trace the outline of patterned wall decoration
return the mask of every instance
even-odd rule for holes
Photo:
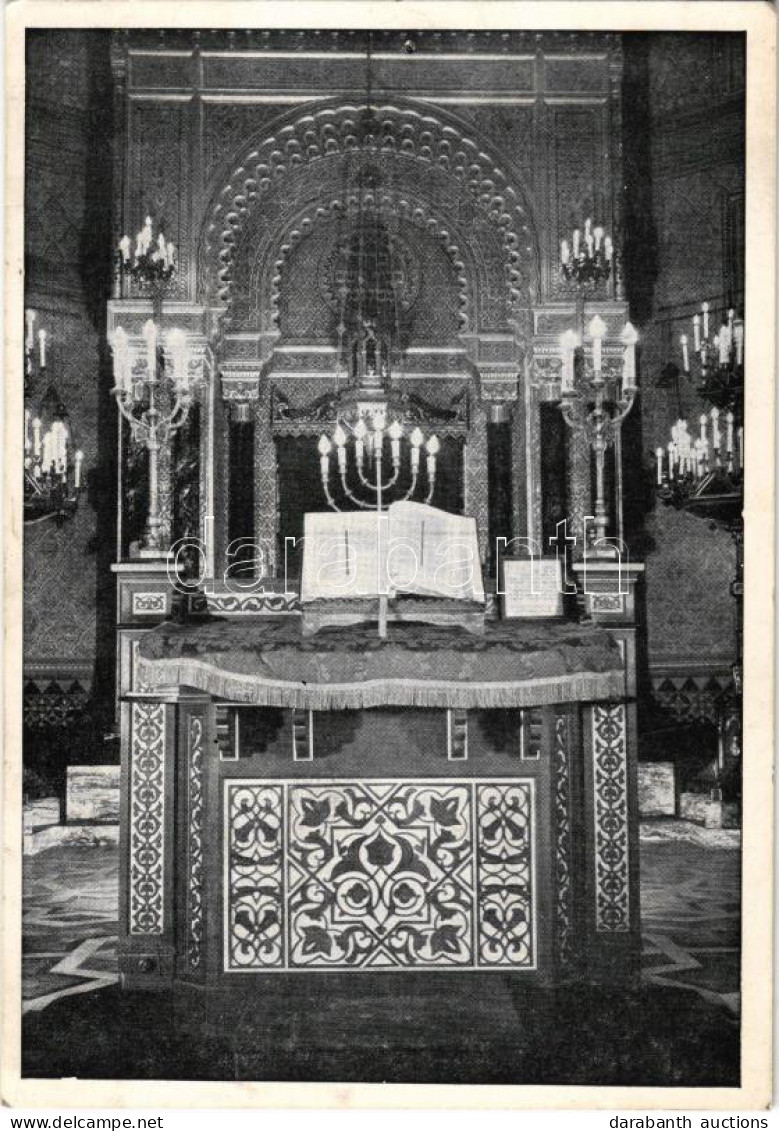
[[[130,131],[131,179],[130,213],[125,218],[126,227],[132,233],[140,227],[146,214],[150,214],[177,247],[178,267],[169,287],[170,297],[186,297],[188,293],[188,276],[190,255],[189,220],[187,105],[179,102],[144,102],[132,101],[131,106]]]
[[[203,740],[203,718],[194,714],[189,720],[189,751],[188,784],[189,816],[187,874],[187,955],[190,968],[196,970],[201,966],[204,924],[203,917]]]
[[[374,109],[379,123],[375,145],[383,161],[400,159],[410,168],[417,163],[427,168],[429,177],[446,176],[497,231],[504,249],[506,293],[513,302],[527,301],[527,289],[536,271],[535,245],[526,201],[520,197],[521,190],[508,182],[505,173],[479,145],[441,117],[421,113],[416,109],[383,104]],[[362,108],[359,104],[323,108],[285,124],[274,136],[264,138],[254,151],[245,151],[207,217],[203,253],[197,276],[207,285],[218,279],[215,297],[228,308],[233,296],[235,256],[250,217],[279,179],[304,166],[323,163],[337,155],[356,151],[359,118]]]
[[[630,930],[627,757],[626,711],[624,704],[595,704],[591,710],[594,801],[595,920],[597,932],[625,932]]]
[[[225,781],[225,836],[226,868],[225,969],[232,971],[428,968],[533,969],[535,965],[534,786],[530,780],[480,781],[431,781],[268,782]]]
[[[422,295],[421,309],[415,310],[409,344],[431,344],[452,339],[470,326],[474,301],[474,279],[468,279],[464,255],[453,232],[434,214],[430,204],[384,193],[380,200],[382,221],[391,223],[395,279],[402,314],[407,316]],[[335,272],[341,260],[335,251],[349,224],[356,219],[358,199],[354,193],[344,199],[323,200],[286,230],[275,252],[277,265],[270,281],[271,320],[286,336],[335,338],[336,317],[331,317],[323,324],[310,325],[311,311],[321,297],[332,315],[340,314],[340,301],[337,296]],[[316,259],[316,288],[311,273],[311,258]],[[325,235],[319,227],[325,223],[336,230]],[[373,213],[373,206],[363,201],[365,215]],[[301,315],[308,319],[310,324],[298,325]],[[449,262],[441,262],[441,249]],[[301,268],[308,270],[301,277]]]
[[[165,705],[153,702],[134,702],[131,709],[129,854],[129,934],[134,935],[161,935],[164,927],[164,832],[165,798]]]
[[[573,935],[571,874],[572,854],[570,815],[571,799],[569,753],[570,736],[569,732],[570,720],[567,714],[559,713],[555,715],[553,759],[554,806],[556,828],[555,861],[557,946],[558,961],[563,968],[571,963]]]

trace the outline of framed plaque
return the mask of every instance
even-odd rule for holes
[[[521,618],[549,618],[564,616],[561,563],[555,558],[532,558],[503,557],[500,562],[498,591],[501,604],[501,614],[504,619]]]

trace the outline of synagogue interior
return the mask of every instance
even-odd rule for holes
[[[409,30],[31,30],[26,36],[24,423],[24,1073],[35,1076],[509,1083],[738,1083],[740,891],[745,122],[744,37],[738,34]]]

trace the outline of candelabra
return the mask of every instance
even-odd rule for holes
[[[562,275],[567,282],[574,282],[579,288],[588,284],[595,286],[609,278],[611,272],[613,256],[613,242],[601,226],[592,227],[592,220],[587,217],[583,237],[579,227],[573,231],[571,243],[565,239],[561,240],[561,251],[560,260]]]
[[[162,230],[154,238],[152,217],[146,216],[143,228],[137,233],[134,245],[128,234],[122,237],[118,245],[118,263],[120,275],[131,278],[144,289],[162,292],[164,287],[168,284],[176,269],[176,252],[173,242],[167,241]]]
[[[35,312],[29,309],[26,313],[25,357],[24,464],[24,522],[29,523],[53,518],[59,526],[76,512],[81,488],[83,453],[79,450],[74,451],[67,411],[54,385],[50,384],[37,409],[29,399],[32,388],[47,379],[47,330],[38,329],[38,356],[36,362],[35,339]]]
[[[144,444],[149,454],[149,496],[145,538],[142,556],[155,557],[167,554],[167,547],[163,544],[158,483],[158,462],[160,449],[187,420],[192,401],[192,389],[189,378],[186,333],[180,329],[173,329],[167,333],[167,352],[171,362],[170,373],[155,321],[150,318],[143,326],[146,356],[145,363],[133,365],[128,336],[120,326],[114,331],[111,340],[114,362],[114,387],[112,391],[122,416],[128,421],[134,438]]]
[[[709,521],[711,525],[728,531],[733,539],[736,562],[730,592],[735,601],[735,661],[732,668],[734,692],[724,696],[720,706],[720,737],[715,779],[719,783],[727,755],[736,760],[741,756],[742,634],[743,614],[743,513],[744,445],[743,410],[744,380],[744,324],[732,308],[723,313],[718,332],[709,338],[715,318],[709,303],[703,303],[700,312],[693,316],[693,369],[691,362],[689,337],[683,333],[680,338],[684,376],[696,381],[698,394],[713,406],[698,417],[700,433],[694,440],[686,420],[680,417],[671,428],[671,438],[666,447],[656,448],[656,494],[663,503]]]
[[[700,311],[693,316],[693,356],[695,360],[695,373],[691,372],[689,338],[684,332],[680,336],[684,376],[696,380],[698,394],[720,410],[728,409],[734,413],[740,424],[743,414],[744,371],[743,366],[744,334],[744,323],[732,308],[723,313],[718,331],[710,337],[709,332],[714,323],[715,317],[709,303],[703,302]]]
[[[158,478],[159,453],[162,447],[187,420],[192,401],[188,364],[186,334],[181,329],[172,329],[167,335],[168,354],[173,367],[170,373],[155,319],[161,319],[164,295],[176,269],[177,259],[175,247],[160,230],[155,239],[151,216],[146,216],[144,225],[136,236],[134,246],[129,236],[124,235],[118,243],[118,262],[120,273],[130,278],[151,295],[153,315],[143,326],[146,364],[133,365],[128,337],[121,327],[115,330],[111,340],[114,359],[114,394],[119,410],[130,425],[132,436],[145,446],[149,454],[149,496],[143,556],[153,557],[166,554],[167,548],[163,543]]]
[[[602,363],[602,341],[607,326],[597,314],[588,325],[588,336],[592,344],[589,366],[579,335],[571,329],[561,336],[563,364],[561,388],[561,411],[566,424],[575,432],[583,436],[594,454],[596,475],[595,528],[595,543],[592,553],[597,556],[614,557],[617,552],[606,543],[608,520],[605,497],[605,455],[610,446],[618,443],[622,423],[632,408],[636,394],[635,346],[639,336],[630,322],[622,329],[621,340],[624,346],[621,379],[604,375]]]
[[[359,414],[354,425],[337,423],[331,437],[323,432],[318,442],[322,486],[329,506],[336,511],[342,511],[330,488],[331,456],[335,450],[338,475],[344,499],[360,509],[375,510],[377,517],[377,538],[380,537],[380,517],[390,491],[394,494],[393,502],[409,500],[417,493],[422,448],[426,451],[427,492],[423,502],[430,504],[434,493],[440,443],[435,433],[426,439],[421,429],[417,425],[408,436],[410,484],[404,491],[394,491],[400,478],[403,463],[401,449],[404,439],[404,426],[396,418],[387,429],[384,413],[380,409],[368,415]],[[387,595],[379,597],[379,636],[386,637],[387,611]],[[352,490],[347,480],[350,464],[354,467],[359,484],[369,497],[362,498]],[[390,456],[392,471],[388,478],[384,479],[384,457],[385,433],[389,438]]]

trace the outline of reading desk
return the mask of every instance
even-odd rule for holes
[[[136,642],[132,680],[123,698],[123,797],[120,967],[125,986],[244,989],[251,977],[309,972],[478,971],[551,982],[578,977],[626,977],[635,972],[638,947],[637,858],[634,775],[635,731],[630,652],[597,623],[489,622],[482,637],[451,627],[391,623],[386,641],[370,626],[327,629],[304,639],[298,616],[247,619],[217,617],[181,626],[163,622]]]

